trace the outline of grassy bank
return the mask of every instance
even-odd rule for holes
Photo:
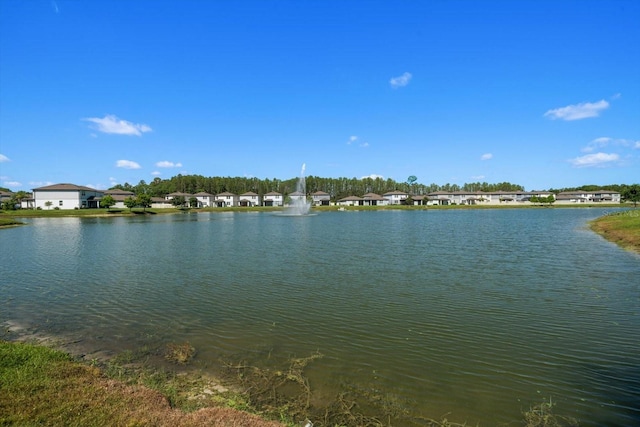
[[[0,217],[0,227],[6,227],[18,225],[22,225],[23,223],[11,217]]]
[[[601,235],[606,239],[615,243],[627,249],[640,253],[640,210],[635,209],[606,215],[595,220],[590,223],[591,229]]]
[[[0,341],[0,425],[79,426],[99,426],[110,425],[133,426],[198,426],[205,425],[234,427],[239,426],[276,427],[284,424],[262,419],[255,415],[220,404],[208,394],[206,387],[202,398],[187,394],[187,390],[192,391],[203,383],[193,384],[196,380],[156,371],[127,376],[128,381],[114,380],[98,367],[80,363],[65,353],[41,346]],[[124,365],[111,365],[112,375],[123,375]]]

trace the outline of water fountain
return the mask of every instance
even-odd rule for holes
[[[296,191],[290,194],[291,200],[284,212],[283,215],[292,216],[302,216],[309,215],[311,204],[307,199],[306,194],[305,172],[306,164],[302,165],[301,173],[296,186]]]

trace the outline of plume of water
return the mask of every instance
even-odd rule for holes
[[[291,201],[288,206],[286,210],[286,215],[308,215],[311,207],[311,203],[307,200],[306,195],[306,187],[305,174],[306,164],[303,163],[300,176],[297,182],[296,188],[295,192],[291,194]]]

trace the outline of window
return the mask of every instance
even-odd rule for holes
[[[59,202],[59,206],[63,206],[63,202],[61,199]]]

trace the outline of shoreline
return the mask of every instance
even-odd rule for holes
[[[640,254],[640,209],[632,209],[624,211],[607,214],[589,222],[589,229],[605,239],[619,246],[624,249]]]

